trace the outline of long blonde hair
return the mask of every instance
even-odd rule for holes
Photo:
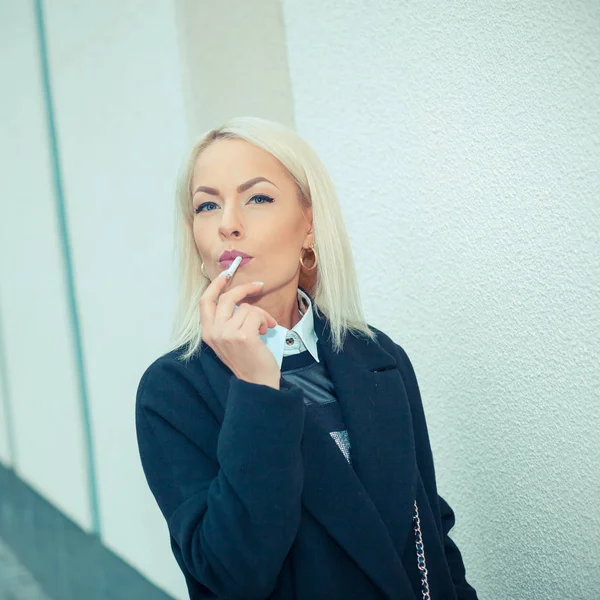
[[[322,163],[312,148],[295,132],[279,123],[256,117],[237,117],[229,120],[220,127],[210,130],[195,143],[180,172],[178,179],[175,223],[180,272],[180,290],[171,346],[167,351],[183,348],[179,358],[184,361],[201,350],[202,328],[198,303],[201,296],[211,281],[201,273],[201,260],[193,237],[192,179],[195,163],[202,151],[213,142],[220,139],[242,139],[268,152],[285,167],[298,186],[300,202],[307,206],[312,206],[314,243],[314,250],[318,263],[314,271],[305,272],[301,269],[299,285],[311,295],[316,313],[328,320],[334,351],[340,352],[346,333],[361,333],[374,340],[376,336],[364,319],[359,295],[358,284],[351,249],[334,187]]]

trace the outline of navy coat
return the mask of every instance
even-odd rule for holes
[[[437,494],[434,466],[422,403],[413,368],[404,350],[378,329],[376,342],[349,333],[342,352],[335,354],[330,343],[328,323],[313,310],[320,360],[324,360],[338,396],[351,442],[352,467],[332,438],[305,409],[302,390],[281,380],[281,390],[237,379],[205,342],[201,353],[186,363],[176,360],[176,350],[159,358],[143,373],[136,397],[136,423],[139,452],[148,484],[167,522],[172,550],[186,580],[191,599],[266,600],[420,600],[412,524],[413,498],[417,498],[432,600],[477,600],[476,592],[467,582],[460,552],[448,534],[454,523],[453,509]]]

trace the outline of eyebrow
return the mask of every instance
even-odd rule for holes
[[[244,183],[238,186],[237,191],[238,193],[242,193],[255,185],[260,182],[266,182],[277,187],[276,185],[264,177],[259,176],[251,179]],[[200,186],[194,191],[193,195],[199,192],[204,192],[211,195],[219,196],[219,191],[213,188],[208,187],[204,186]]]

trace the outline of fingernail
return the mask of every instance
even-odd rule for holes
[[[264,282],[257,281],[255,281],[253,282],[251,283],[258,286],[263,285],[264,285]]]

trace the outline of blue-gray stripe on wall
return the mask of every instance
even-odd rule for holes
[[[0,380],[2,387],[3,409],[4,415],[8,449],[8,464],[14,469],[16,462],[16,451],[14,439],[14,428],[11,403],[9,393],[8,367],[6,357],[6,351],[4,343],[4,339],[2,319],[2,312],[0,309]]]
[[[38,42],[45,108],[49,139],[51,166],[62,257],[64,267],[66,291],[69,305],[70,324],[73,342],[74,354],[83,421],[92,527],[92,531],[100,537],[101,535],[92,434],[89,415],[89,405],[77,302],[76,299],[69,236],[60,166],[59,154],[51,90],[44,18],[42,0],[34,0]]]

